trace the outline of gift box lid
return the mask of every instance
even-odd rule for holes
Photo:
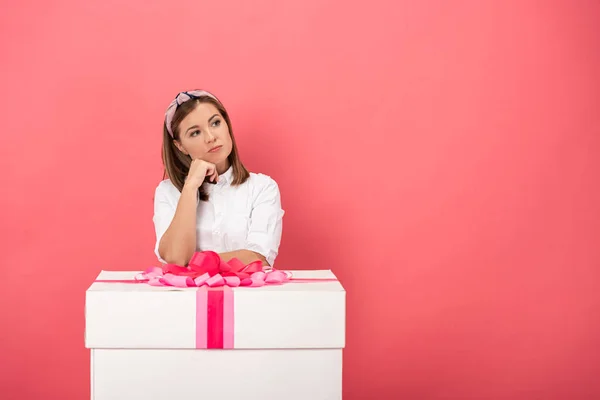
[[[181,288],[151,286],[145,283],[134,283],[133,278],[141,271],[102,271],[96,280],[130,280],[133,282],[93,282],[86,292],[85,309],[85,344],[87,348],[153,348],[174,349],[181,348],[214,349],[345,348],[345,290],[331,270],[299,270],[289,272],[300,281],[259,287]]]

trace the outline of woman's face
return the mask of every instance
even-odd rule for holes
[[[182,121],[179,126],[179,141],[175,141],[176,147],[185,154],[190,155],[192,159],[201,159],[216,165],[219,174],[224,173],[229,167],[228,157],[232,150],[232,142],[227,123],[216,107],[211,103],[204,103],[198,103],[195,109],[188,114]]]

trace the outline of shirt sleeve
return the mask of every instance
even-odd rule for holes
[[[154,199],[154,211],[153,220],[155,229],[156,239],[154,252],[160,262],[166,265],[166,261],[160,257],[159,250],[159,244],[162,237],[170,225],[175,213],[176,208],[169,200],[167,188],[163,181],[156,188]]]
[[[278,254],[282,233],[282,222],[284,211],[281,207],[281,201],[279,188],[276,182],[269,177],[265,177],[266,181],[260,190],[253,204],[250,220],[250,224],[246,242],[246,249],[256,252],[264,256],[268,263],[273,267],[276,258]]]

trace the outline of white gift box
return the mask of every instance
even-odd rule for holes
[[[144,283],[94,282],[86,292],[86,320],[85,343],[91,352],[91,400],[212,399],[254,399],[319,400],[342,399],[342,351],[345,346],[345,290],[330,270],[313,270],[308,271],[291,271],[294,277],[303,280],[259,287],[182,288],[150,286]],[[97,281],[130,280],[140,271],[101,271]]]

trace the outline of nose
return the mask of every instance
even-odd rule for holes
[[[214,141],[215,141],[215,136],[211,130],[212,129],[207,129],[206,132],[205,137],[205,141],[206,143],[210,143]]]

